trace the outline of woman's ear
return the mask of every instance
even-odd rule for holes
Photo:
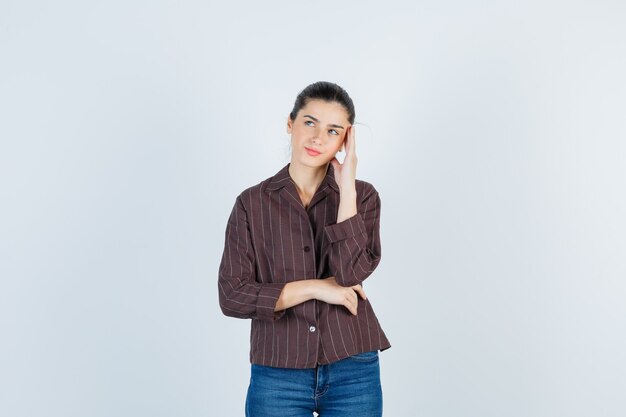
[[[287,126],[286,130],[288,134],[291,134],[292,126],[292,122],[290,117],[288,115],[287,122]]]

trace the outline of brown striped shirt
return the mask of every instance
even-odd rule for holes
[[[361,352],[387,349],[391,346],[376,317],[369,298],[365,300],[359,297],[357,315],[352,315],[346,307],[327,303],[314,299],[274,313],[275,304],[286,282],[305,279],[319,279],[334,276],[341,286],[361,284],[375,269],[381,260],[381,248],[379,231],[381,201],[378,193],[371,183],[357,179],[355,183],[357,195],[357,214],[337,224],[340,193],[334,178],[334,167],[329,163],[325,177],[305,209],[288,170],[289,163],[273,176],[241,192],[237,197],[226,226],[224,251],[219,268],[218,286],[221,311],[227,316],[251,319],[250,348],[250,362],[261,365],[290,368],[313,368],[318,364],[327,364]]]

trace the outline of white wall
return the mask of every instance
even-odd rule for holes
[[[289,160],[285,120],[299,91],[313,81],[330,80],[346,88],[357,105],[358,176],[375,184],[382,198],[382,262],[367,284],[368,294],[393,347],[381,354],[385,416],[473,417],[616,416],[626,413],[626,282],[626,126],[624,119],[626,91],[626,5],[618,1],[253,2],[161,1],[56,2],[3,0],[0,4],[0,408],[2,416],[96,417],[123,416],[241,416],[249,375],[248,351],[249,321],[223,317],[217,303],[217,273],[227,217],[238,192],[270,176]]]

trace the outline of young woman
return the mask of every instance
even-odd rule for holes
[[[381,251],[379,228],[381,204],[379,194],[372,184],[356,178],[355,113],[352,99],[340,86],[329,82],[316,82],[305,88],[297,97],[287,121],[287,133],[291,134],[291,161],[273,176],[241,192],[237,197],[226,226],[224,251],[219,269],[218,287],[221,310],[227,316],[251,319],[250,350],[251,376],[246,399],[246,417],[311,416],[314,411],[321,417],[350,417],[382,416],[382,393],[378,353],[391,347],[363,290],[363,283],[380,263]],[[347,154],[341,165],[334,155],[343,148]]]

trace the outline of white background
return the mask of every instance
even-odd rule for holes
[[[242,416],[249,375],[249,321],[222,316],[217,300],[217,275],[227,218],[238,192],[274,174],[290,160],[285,122],[298,92],[313,81],[328,80],[345,87],[357,106],[358,177],[374,184],[382,199],[381,222],[382,262],[364,286],[393,347],[380,355],[386,416],[485,417],[625,416],[626,412],[626,120],[626,7],[622,1],[453,1],[359,2],[63,1],[0,1],[0,415],[9,417]]]

